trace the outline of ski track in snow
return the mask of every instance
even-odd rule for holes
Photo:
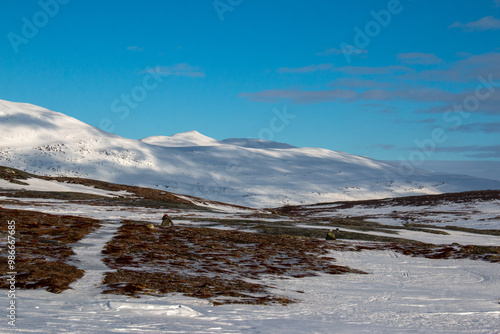
[[[105,245],[112,239],[120,225],[120,221],[106,222],[97,230],[89,234],[73,246],[73,250],[75,254],[71,259],[78,261],[75,263],[79,269],[85,270],[84,276],[72,284],[70,289],[63,291],[61,295],[72,301],[81,299],[84,296],[92,296],[97,297],[101,292],[100,284],[103,278],[105,272],[113,271],[104,264],[102,260],[102,251]]]

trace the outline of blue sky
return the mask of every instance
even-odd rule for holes
[[[236,137],[259,137],[301,146],[321,147],[386,160],[408,160],[418,166],[421,160],[500,160],[500,0],[495,0],[385,1],[277,0],[188,0],[184,1],[150,0],[93,1],[65,0],[17,1],[3,0],[0,15],[0,99],[31,103],[64,113],[90,124],[125,137],[137,139],[194,130],[217,139]]]

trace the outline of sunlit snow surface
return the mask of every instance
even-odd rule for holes
[[[140,298],[101,294],[100,282],[104,272],[110,271],[101,261],[100,251],[111,238],[120,224],[121,219],[134,219],[159,223],[158,219],[163,211],[154,209],[107,206],[88,206],[81,204],[71,204],[64,201],[39,199],[3,199],[6,208],[30,209],[56,214],[69,214],[105,219],[103,226],[74,245],[78,266],[87,269],[84,277],[72,284],[72,289],[56,294],[40,290],[22,290],[17,292],[18,316],[15,330],[6,326],[6,321],[1,325],[2,333],[55,333],[59,332],[82,333],[331,333],[497,333],[500,319],[500,273],[498,264],[479,260],[436,260],[410,257],[389,251],[331,252],[336,264],[366,271],[369,275],[323,275],[308,278],[264,279],[263,283],[273,287],[275,292],[301,302],[284,306],[229,305],[213,306],[204,300],[175,295],[163,297],[144,296]],[[451,234],[447,236],[403,230],[398,237],[438,243],[450,243],[499,244],[499,237],[477,235],[470,233],[447,231]],[[219,205],[216,212],[170,211],[176,225],[202,225],[198,222],[176,219],[181,216],[225,218],[248,214],[248,210],[237,211],[233,208],[225,213]],[[7,305],[7,293],[0,295],[0,304]],[[31,203],[37,207],[24,206]]]
[[[28,104],[0,101],[0,164],[33,173],[56,176],[69,176],[82,177],[122,184],[139,185],[229,203],[255,207],[273,207],[289,204],[303,204],[358,199],[381,198],[420,194],[433,194],[471,190],[500,189],[500,182],[459,175],[441,174],[423,170],[405,168],[401,165],[319,148],[300,148],[285,144],[257,139],[228,139],[219,141],[194,131],[168,136],[154,136],[138,141],[107,133],[63,114]]]
[[[96,264],[98,273],[93,281],[84,278],[70,289],[58,295],[39,290],[19,291],[19,314],[16,330],[2,331],[9,333],[46,333],[50,332],[95,333],[314,333],[497,333],[500,317],[500,306],[497,301],[500,289],[500,277],[497,265],[482,261],[462,260],[435,260],[408,257],[386,251],[332,252],[338,264],[366,270],[370,275],[323,275],[310,278],[263,281],[288,297],[300,299],[300,303],[283,306],[261,306],[237,305],[211,306],[205,301],[176,295],[162,298],[146,296],[139,299],[110,295],[100,295],[94,284],[98,283],[101,268],[96,251],[78,253],[79,260]],[[97,239],[91,235],[83,243],[91,243],[88,247],[98,249],[106,239]],[[7,297],[1,296],[0,300],[4,305]]]

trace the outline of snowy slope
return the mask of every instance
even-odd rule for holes
[[[400,174],[396,164],[319,148],[298,148],[290,145],[254,139],[231,139],[220,141],[205,136],[195,131],[169,136],[148,137],[140,141],[125,138],[102,131],[63,114],[32,105],[0,100],[0,164],[43,175],[85,177],[117,183],[145,186],[225,202],[258,207],[269,207],[290,204],[312,203],[356,199],[363,199],[488,189],[500,189],[500,182],[459,175],[440,174],[417,169],[409,178]]]

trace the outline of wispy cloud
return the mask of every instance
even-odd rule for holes
[[[398,59],[404,63],[410,65],[416,64],[427,65],[442,63],[444,62],[442,59],[433,54],[425,53],[413,52],[411,53],[401,53],[397,55]]]
[[[423,88],[409,89],[389,90],[373,89],[360,92],[355,90],[345,89],[318,90],[314,91],[293,89],[275,90],[269,90],[252,93],[242,93],[238,96],[247,98],[254,101],[275,103],[284,100],[289,100],[294,103],[303,104],[311,104],[323,102],[368,101],[387,101],[408,100],[422,102],[433,102],[452,101],[454,97],[454,94],[439,89]]]
[[[429,118],[425,119],[417,120],[399,119],[394,121],[394,123],[399,124],[409,123],[410,124],[431,124],[436,122],[438,120],[435,118]]]
[[[348,99],[355,97],[357,93],[352,90],[346,90],[338,89],[332,90],[310,91],[294,89],[287,89],[283,90],[269,90],[252,93],[241,93],[239,96],[255,101],[262,102],[270,102],[272,103],[283,100],[289,100],[299,104],[312,104],[321,102],[334,101]]]
[[[474,153],[469,153],[465,155],[472,158],[500,158],[500,146],[486,146],[484,147],[478,147]]]
[[[316,65],[311,65],[303,67],[296,68],[292,68],[284,67],[278,69],[277,72],[282,73],[308,73],[325,70],[331,69],[333,66],[333,64],[314,64]]]
[[[243,92],[239,96],[255,101],[270,103],[286,101],[299,104],[311,104],[327,102],[343,103],[348,102],[359,102],[365,105],[376,103],[380,106],[369,109],[376,112],[394,113],[397,109],[395,102],[409,102],[415,113],[426,113],[431,114],[448,113],[455,110],[455,105],[461,106],[469,112],[500,116],[500,52],[491,52],[485,54],[469,56],[448,64],[440,64],[439,68],[422,70],[417,71],[408,66],[395,65],[376,67],[349,66],[337,67],[313,65],[294,70],[301,72],[319,70],[323,68],[340,78],[328,83],[324,89],[273,89],[254,92]],[[403,59],[422,62],[437,62],[442,60],[432,54],[418,53],[411,53],[399,56]],[[427,81],[433,81],[447,83],[439,88],[435,85],[429,85]],[[471,107],[471,102],[479,105]],[[426,121],[432,123],[433,118]],[[478,101],[474,103],[476,95]]]
[[[205,73],[198,68],[197,68],[185,63],[178,64],[167,66],[159,66],[152,68],[144,72],[153,72],[160,75],[170,76],[191,77],[193,78],[198,77],[205,77]]]
[[[500,89],[493,90],[489,96],[483,100],[477,99],[477,104],[473,105],[475,107],[468,110],[463,105],[468,103],[465,101],[475,101],[476,90],[453,94],[451,94],[449,99],[445,100],[443,98],[443,104],[425,109],[416,111],[416,113],[432,113],[432,114],[456,112],[458,111],[479,113],[491,115],[500,115]],[[483,88],[483,94],[487,92],[486,88]]]
[[[360,49],[355,47],[351,45],[350,45],[343,49],[343,50],[335,48],[330,48],[318,53],[315,54],[319,56],[339,55],[343,54],[341,55],[347,54],[352,56],[353,55],[364,55],[368,54],[368,51],[364,49]]]
[[[379,75],[391,75],[409,73],[415,71],[410,67],[398,65],[382,66],[374,67],[352,66],[334,67],[334,65],[330,63],[326,63],[324,64],[315,64],[302,67],[295,68],[283,67],[278,69],[277,72],[282,73],[309,73],[319,71],[325,71],[327,70],[335,72],[339,72],[352,75],[368,76]]]
[[[378,102],[371,102],[367,103],[364,103],[360,106],[364,109],[363,110],[384,114],[395,114],[397,113],[397,109],[396,107],[383,102],[382,103]]]
[[[144,48],[143,47],[133,46],[128,46],[126,49],[130,51],[140,52],[144,51]]]
[[[457,153],[472,158],[496,158],[500,157],[500,145],[488,145],[484,146],[480,145],[464,145],[462,146],[438,146],[430,148],[427,148],[427,150],[431,150],[435,153]],[[401,150],[412,151],[416,151],[421,150],[425,151],[425,148],[419,147],[406,147]]]
[[[354,78],[340,78],[327,84],[330,86],[337,87],[360,88],[385,88],[392,87],[393,84],[386,82],[377,81],[373,80],[369,80]]]
[[[488,16],[482,18],[477,21],[470,22],[466,23],[456,22],[450,25],[449,28],[460,28],[467,32],[476,31],[496,30],[500,29],[500,20],[492,16]]]
[[[436,147],[435,150],[437,152],[450,153],[462,153],[468,157],[477,158],[496,158],[500,157],[500,145],[491,145],[487,146],[473,145],[463,146],[439,147]]]
[[[414,72],[412,68],[406,66],[394,65],[389,66],[370,67],[356,66],[347,66],[331,69],[334,71],[341,72],[346,74],[357,75],[390,75]]]
[[[400,79],[410,80],[414,82],[419,81],[438,81],[459,82],[468,83],[473,81],[477,81],[480,76],[487,77],[491,75],[496,81],[500,76],[500,52],[490,52],[482,54],[469,56],[447,65],[447,66],[440,69],[434,69],[408,73],[402,75]]]
[[[389,144],[377,144],[369,146],[369,148],[375,148],[385,150],[393,150],[397,147],[395,145]]]
[[[451,129],[449,130],[454,130],[462,132],[469,132],[490,133],[500,133],[500,122],[492,122],[490,123],[474,123],[462,125],[459,127],[455,129]]]

